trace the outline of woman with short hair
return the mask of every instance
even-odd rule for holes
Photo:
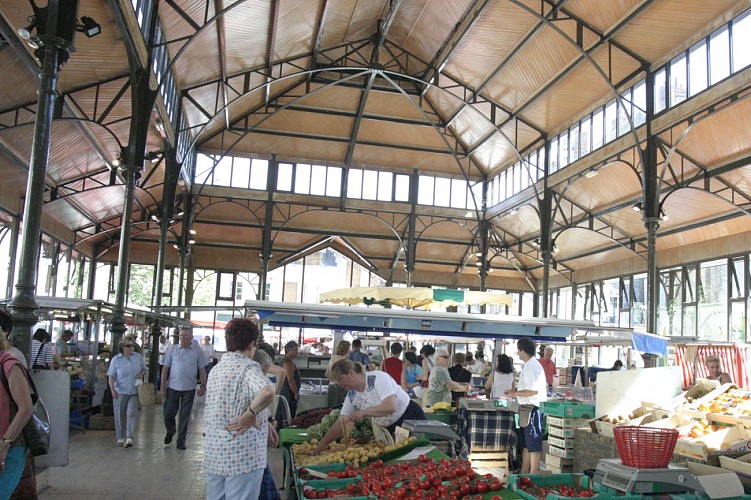
[[[705,365],[708,369],[708,373],[707,380],[714,380],[718,381],[722,384],[728,383],[732,383],[732,379],[728,373],[722,372],[721,363],[720,357],[716,355],[711,355],[705,358]]]
[[[471,385],[452,381],[451,377],[448,370],[449,362],[449,353],[444,347],[436,351],[435,365],[431,371],[429,376],[426,406],[430,407],[439,402],[452,403],[452,398],[451,391],[462,392],[467,392],[471,391]]]
[[[331,367],[340,360],[347,359],[349,354],[351,345],[349,341],[342,340],[336,344],[335,353],[331,358],[325,372],[325,375],[330,381],[328,388],[327,396],[328,408],[334,408],[339,406],[343,403],[348,391],[343,388],[332,379],[331,374]]]
[[[135,338],[131,336],[124,336],[119,343],[120,353],[111,360],[107,373],[109,385],[113,400],[115,422],[116,440],[117,445],[129,448],[133,446],[133,439],[139,406],[137,380],[143,381],[145,374],[145,363],[143,357],[135,351]]]

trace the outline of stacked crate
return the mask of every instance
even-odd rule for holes
[[[551,401],[543,403],[541,408],[547,419],[548,433],[548,449],[545,459],[546,468],[554,473],[568,473],[573,472],[574,447],[574,429],[589,427],[589,421],[594,415],[594,405],[571,402]]]

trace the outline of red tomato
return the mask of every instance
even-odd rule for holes
[[[489,485],[485,482],[478,482],[477,485],[477,489],[478,493],[482,494],[486,493],[491,490],[490,489]]]
[[[532,486],[533,483],[531,479],[527,476],[520,476],[518,481],[521,486]]]
[[[491,497],[491,500],[502,500],[502,497],[498,495],[495,495]]]

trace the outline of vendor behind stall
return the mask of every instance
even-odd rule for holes
[[[519,420],[520,431],[519,436],[523,451],[521,474],[536,474],[538,470],[542,448],[542,414],[539,410],[540,403],[547,400],[547,383],[544,369],[540,363],[535,357],[536,344],[531,338],[525,337],[517,341],[518,354],[524,363],[519,379],[516,390],[510,390],[505,393],[510,397],[516,397],[518,402],[526,411],[520,411]],[[524,415],[529,415],[528,421]]]
[[[719,381],[722,384],[728,383],[732,383],[732,379],[728,373],[722,372],[721,365],[721,361],[718,355],[710,355],[705,360],[705,364],[707,368],[708,372],[707,379]]]
[[[335,363],[331,368],[331,378],[337,383],[349,391],[343,405],[339,419],[330,428],[318,444],[314,451],[316,455],[325,449],[332,442],[342,437],[345,421],[354,422],[364,417],[371,417],[374,423],[381,425],[393,434],[396,427],[406,420],[422,420],[426,418],[422,408],[415,402],[411,400],[407,394],[394,380],[389,374],[381,371],[366,371],[364,366],[359,363],[354,363],[348,359],[343,359]]]

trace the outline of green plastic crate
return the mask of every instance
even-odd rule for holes
[[[563,485],[582,488],[590,488],[590,480],[588,476],[581,474],[561,474],[545,475],[529,474],[521,475],[515,474],[509,476],[508,488],[524,498],[530,500],[537,500],[535,497],[518,488],[519,477],[524,476],[530,477],[535,484],[541,486],[545,487],[553,485]],[[618,496],[602,493],[598,493],[595,498],[599,500],[635,500],[643,498],[639,495]],[[548,494],[545,500],[562,500],[566,498],[589,498],[587,497],[564,497],[553,494]]]
[[[595,405],[582,403],[561,401],[546,401],[541,403],[541,407],[540,408],[543,413],[550,416],[568,418],[594,418],[595,414]]]
[[[305,488],[312,488],[319,491],[322,490],[330,490],[343,488],[357,481],[351,478],[349,479],[330,479],[312,480],[299,485],[297,489],[299,499],[305,499]],[[362,496],[355,496],[351,497],[337,497],[340,498],[348,498],[362,500],[367,500],[368,497]]]

